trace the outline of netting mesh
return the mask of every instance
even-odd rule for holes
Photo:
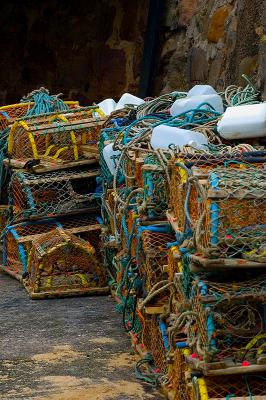
[[[66,232],[61,228],[58,228],[46,234],[41,235],[38,239],[34,240],[30,251],[27,264],[29,273],[28,284],[33,292],[37,293],[43,291],[72,289],[85,289],[89,287],[101,287],[105,286],[106,282],[105,274],[103,269],[98,262],[94,254],[96,250],[87,242],[83,241],[75,236]]]
[[[44,234],[52,231],[57,227],[63,227],[66,232],[73,234],[89,241],[95,248],[97,252],[96,255],[99,261],[101,260],[99,251],[101,228],[99,223],[100,221],[98,217],[89,214],[83,215],[71,216],[62,218],[46,220],[31,221],[12,226],[7,226],[5,235],[3,237],[3,264],[10,270],[22,275],[27,269],[27,263],[28,255],[31,249],[32,242],[40,237]]]
[[[216,255],[224,257],[231,257],[235,256],[253,259],[257,261],[263,261],[264,254],[263,243],[265,243],[266,223],[266,188],[265,184],[266,172],[264,169],[249,167],[244,169],[226,168],[216,167],[209,174],[207,183],[205,187],[198,182],[199,193],[197,194],[201,197],[200,208],[200,215],[196,225],[194,234],[196,246],[198,251],[207,256]]]
[[[8,149],[9,157],[13,159],[25,161],[34,159],[53,162],[72,161],[76,161],[83,157],[82,149],[82,145],[90,144],[96,147],[99,139],[100,129],[105,119],[101,117],[93,118],[92,114],[95,110],[90,108],[70,111],[59,114],[52,113],[41,116],[28,117],[17,121],[11,126],[8,142]]]
[[[98,168],[93,168],[88,171],[65,171],[53,173],[49,173],[38,175],[22,172],[17,172],[12,175],[10,186],[10,191],[9,202],[11,206],[12,204],[14,217],[18,220],[32,216],[47,216],[70,212],[76,210],[90,208],[96,206],[96,200],[94,196],[96,189],[96,178],[99,172]]]
[[[266,390],[266,381],[265,374],[260,374],[256,373],[251,375],[234,375],[228,376],[206,377],[204,379],[208,394],[208,398],[211,399],[239,398],[243,399],[257,399],[253,396],[260,396],[259,399],[264,399]],[[198,387],[196,387],[196,392],[200,393]],[[194,386],[198,386],[197,381],[195,380],[196,385]],[[200,400],[204,398],[200,396]]]
[[[256,363],[257,357],[260,348],[263,348],[266,339],[264,335],[260,336],[264,326],[264,312],[263,303],[265,300],[265,277],[258,277],[253,279],[247,278],[241,282],[231,283],[225,280],[196,280],[193,285],[191,299],[191,308],[192,314],[187,330],[188,340],[194,352],[208,362],[215,361],[222,361],[228,359],[236,363],[240,363],[247,359],[250,363]],[[253,296],[250,300],[246,298],[246,294],[252,294],[253,290]],[[256,297],[254,300],[254,293]]]
[[[155,366],[162,372],[166,372],[167,367],[166,358],[166,350],[165,350],[160,330],[158,320],[158,315],[148,315],[146,314],[142,320],[141,318],[142,330],[142,340],[145,347],[153,356]]]
[[[152,155],[150,155],[144,159],[144,164],[142,167],[142,172],[144,193],[143,197],[146,204],[148,217],[161,216],[167,208],[168,193],[166,181],[165,172],[162,167],[158,158]]]
[[[164,271],[164,266],[167,265],[167,243],[174,241],[174,236],[170,234],[166,233],[161,233],[148,231],[144,231],[141,235],[141,245],[142,251],[140,251],[139,268],[139,272],[143,282],[143,284],[148,291],[157,283],[161,281],[166,274]]]
[[[4,130],[16,120],[25,116],[30,109],[34,106],[34,102],[27,102],[25,103],[21,103],[4,106],[0,107],[0,130]],[[70,109],[79,107],[79,102],[77,101],[68,101],[64,102]]]
[[[175,349],[173,357],[172,364],[170,371],[169,377],[173,391],[174,395],[173,400],[190,400],[190,393],[187,384],[186,372],[190,371],[185,362],[185,355],[190,351],[186,349]]]

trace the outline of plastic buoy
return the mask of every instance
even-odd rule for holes
[[[173,144],[180,147],[187,145],[191,146],[198,149],[206,149],[206,145],[208,145],[208,141],[206,137],[200,132],[192,131],[174,127],[162,124],[154,128],[152,133],[151,140],[151,146],[155,149],[168,149],[169,145]]]
[[[222,118],[218,123],[218,131],[221,136],[226,139],[233,139],[248,138],[261,137],[266,136],[266,103],[260,103],[262,104],[245,105],[233,107],[228,107],[224,114]]]
[[[184,113],[197,108],[208,109],[208,104],[216,111],[220,113],[224,112],[223,102],[221,96],[217,94],[211,94],[207,95],[202,95],[189,97],[178,99],[173,103],[170,109],[170,113],[172,116],[176,116],[180,114]],[[208,103],[204,105],[203,104],[203,103]]]
[[[106,145],[103,150],[103,156],[106,163],[111,174],[113,175],[115,174],[116,166],[115,158],[120,155],[120,151],[117,151],[113,150],[113,143],[109,143],[111,144]]]
[[[110,115],[116,108],[116,103],[113,99],[109,98],[104,100],[98,104],[99,108],[106,114],[104,115]]]
[[[212,86],[208,85],[195,85],[195,86],[191,88],[187,94],[188,97],[203,95],[207,95],[218,94],[214,88]]]
[[[128,93],[124,93],[121,97],[116,106],[116,110],[122,109],[123,108],[128,104],[137,105],[137,106],[144,103],[144,100]]]

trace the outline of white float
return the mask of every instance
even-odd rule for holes
[[[218,123],[217,129],[219,133],[223,138],[228,139],[232,139],[253,138],[266,136],[266,103],[259,103],[261,104],[245,105],[238,106],[232,107],[228,107],[225,112],[222,118]]]
[[[170,126],[161,124],[154,128],[152,133],[151,140],[151,146],[155,149],[168,149],[169,145],[173,144],[180,147],[187,145],[191,146],[198,149],[206,149],[206,145],[208,145],[208,141],[206,137],[200,132],[193,131]]]

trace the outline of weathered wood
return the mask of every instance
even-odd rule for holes
[[[169,310],[169,306],[166,304],[164,305],[145,306],[145,313],[148,314],[164,314]]]
[[[150,164],[145,164],[147,165],[143,165],[142,168],[143,171],[148,171],[157,172],[155,171],[162,172],[163,170],[163,168],[161,166]]]
[[[6,273],[12,277],[16,279],[21,282],[23,282],[22,275],[14,271],[3,265],[0,265],[0,270]]]
[[[34,293],[24,280],[24,286],[32,300],[51,298],[58,298],[67,297],[80,296],[99,295],[97,296],[105,295],[110,293],[110,289],[107,285],[107,287],[96,288],[98,287],[92,288],[87,288],[73,289],[55,290],[45,291],[37,293]]]
[[[32,180],[26,179],[24,181],[24,183],[31,186],[36,185],[48,183],[52,182],[56,182],[74,179],[81,179],[99,176],[101,170],[97,169],[95,170],[80,172],[73,172],[72,174],[68,173],[65,175],[59,175],[51,176],[48,178],[44,178],[40,177],[36,178],[35,174],[33,179]]]
[[[173,229],[176,233],[181,233],[180,228],[177,222],[176,223],[176,218],[175,218],[173,213],[168,210],[167,212],[166,210],[166,216]]]
[[[210,259],[197,255],[190,255],[190,258],[192,262],[197,264],[201,266],[204,270],[208,270],[212,271],[216,269],[228,269],[232,268],[236,269],[247,268],[266,268],[266,263],[261,263],[247,260],[243,259],[221,259],[223,258],[215,259]]]
[[[75,234],[87,232],[101,229],[99,224],[92,224],[94,225],[79,226],[74,228],[66,229],[64,227],[64,231],[68,233]],[[17,243],[25,243],[37,240],[43,235],[43,233],[39,233],[39,234],[23,236],[18,238],[17,241]],[[56,225],[55,224],[54,229],[52,225],[51,226],[51,230],[56,229]]]
[[[81,120],[77,123],[75,120],[66,122],[62,121],[60,121],[60,125],[56,124],[52,122],[50,123],[31,126],[30,125],[29,130],[32,132],[36,132],[44,130],[47,134],[50,129],[54,135],[54,133],[63,133],[66,131],[74,131],[78,129],[85,129],[103,125],[106,119],[101,117],[101,118],[93,120],[92,118],[84,119]]]
[[[60,164],[58,164],[54,162],[45,162],[41,160],[40,164],[32,167],[32,169],[36,174],[40,173],[51,172],[72,168],[74,168],[87,165],[98,164],[98,160],[96,158],[93,158],[89,159],[76,161],[64,162]],[[5,159],[4,162],[5,165],[11,167],[11,168],[24,169],[26,162],[30,160],[30,159],[22,161],[14,159]]]
[[[260,365],[255,364],[247,366],[243,366],[240,364],[235,365],[233,362],[227,361],[216,362],[210,363],[206,363],[197,359],[191,357],[187,355],[186,360],[191,367],[196,369],[202,371],[204,375],[209,376],[227,376],[241,374],[266,372],[266,364]]]
[[[248,189],[247,190],[239,189],[232,191],[228,190],[216,189],[209,189],[207,193],[207,197],[211,199],[237,199],[241,200],[246,199],[261,199],[266,198],[266,188],[265,186],[265,190],[261,189],[253,189],[252,192]]]

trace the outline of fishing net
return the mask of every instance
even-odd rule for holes
[[[46,219],[35,221],[29,221],[14,225],[7,226],[3,238],[3,263],[6,268],[20,275],[27,271],[27,258],[32,245],[33,240],[39,239],[43,234],[48,233],[58,227],[64,228],[67,233],[73,234],[86,240],[86,236],[91,243],[95,244],[95,248],[98,249],[100,241],[101,228],[100,224],[101,220],[93,215],[87,214],[85,215],[78,215],[55,219]],[[100,254],[98,251],[96,255],[99,261],[101,261]]]
[[[138,266],[139,264],[139,272],[143,282],[143,286],[145,287],[147,291],[150,291],[154,285],[162,280],[166,274],[164,270],[164,266],[167,265],[167,244],[174,241],[174,235],[166,233],[160,233],[146,230],[141,233],[141,250],[138,257],[139,259]]]
[[[25,103],[21,103],[4,106],[0,107],[0,129],[1,131],[7,128],[11,125],[18,119],[22,118],[28,115],[29,111],[32,110],[35,104],[34,102],[23,102]],[[66,101],[62,103],[64,103],[66,107],[66,109],[76,109],[80,106],[78,101]],[[51,111],[58,111],[60,110],[54,109]]]
[[[192,383],[192,389],[191,396],[192,400],[201,399],[224,399],[235,398],[240,400],[251,399],[262,399],[265,397],[266,387],[266,379],[264,374],[257,373],[250,375],[236,375],[198,378],[193,378]],[[202,384],[198,384],[201,379]],[[203,385],[204,390],[200,389]],[[207,397],[203,395],[206,393]]]
[[[144,163],[142,167],[143,181],[143,185],[144,191],[143,198],[147,209],[146,213],[148,217],[152,217],[159,216],[163,215],[167,208],[167,191],[168,193],[165,172],[160,162],[156,156],[151,155],[145,158]]]
[[[33,240],[31,249],[28,256],[27,267],[29,273],[26,285],[30,287],[30,291],[34,293],[54,291],[77,290],[81,291],[89,288],[102,287],[106,286],[106,280],[105,273],[95,257],[95,249],[89,243],[82,240],[73,235],[66,232],[61,228],[58,228],[48,233],[41,235],[38,239]]]
[[[261,169],[264,167],[266,160],[264,151],[251,151],[253,146],[245,145],[240,145],[229,149],[225,148],[224,152],[219,153],[219,145],[214,153],[208,153],[196,152],[193,154],[183,154],[181,153],[177,156],[173,157],[169,163],[169,168],[171,177],[170,184],[169,206],[175,222],[177,223],[178,229],[182,233],[191,231],[195,226],[200,216],[200,203],[204,200],[202,197],[201,188],[205,188],[208,178],[215,168],[227,169],[241,169],[251,167]]]
[[[247,275],[245,279],[230,283],[228,278],[221,279],[215,282],[214,279],[207,281],[198,279],[194,282],[191,293],[191,309],[192,313],[187,326],[188,341],[196,354],[208,362],[217,361],[230,361],[234,363],[241,363],[246,360],[253,364],[257,362],[257,358],[259,354],[264,353],[264,348],[266,340],[265,334],[261,334],[263,331],[263,320],[264,310],[263,306],[266,296],[265,276],[253,278]]]
[[[53,172],[39,175],[23,172],[15,172],[11,177],[9,203],[13,208],[13,214],[16,220],[32,217],[53,216],[59,214],[72,212],[92,208],[97,206],[97,181],[96,179],[100,171],[96,168],[92,168],[87,171],[74,171],[68,170],[57,172]]]
[[[256,261],[263,262],[265,258],[266,211],[266,188],[265,184],[266,172],[264,169],[252,167],[242,169],[217,167],[208,173],[207,185],[203,185],[197,182],[197,188],[200,206],[199,217],[195,225],[194,239],[196,245],[197,251],[207,257],[237,257],[252,258],[253,253]]]
[[[189,354],[189,349],[178,349],[178,348],[174,350],[172,362],[169,369],[169,378],[171,387],[173,394],[173,400],[190,400],[190,393],[187,384],[188,378],[187,380],[186,373],[189,369],[185,362],[185,355]]]
[[[98,109],[94,107],[88,107],[62,113],[55,113],[26,117],[15,122],[11,127],[8,142],[8,150],[9,158],[27,162],[33,159],[56,163],[71,161],[77,161],[83,157],[84,146],[89,145],[96,147],[99,139],[100,129],[105,119],[101,117],[93,117],[93,113]]]
[[[161,333],[159,326],[158,317],[157,315],[151,315],[145,314],[143,319],[141,320],[142,326],[142,341],[144,345],[148,352],[152,354],[155,366],[160,370],[157,372],[162,372],[162,373],[166,372],[167,367],[166,358],[166,352],[163,341]]]

